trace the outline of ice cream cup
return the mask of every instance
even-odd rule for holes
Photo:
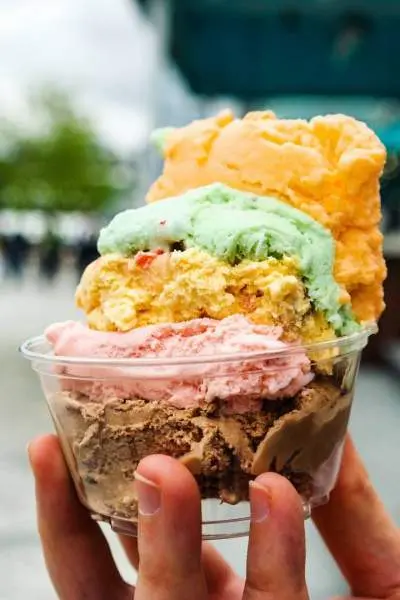
[[[180,460],[193,473],[201,491],[204,539],[230,538],[249,534],[248,483],[258,475],[267,471],[279,472],[290,480],[302,498],[305,516],[316,506],[327,501],[335,484],[350,413],[361,352],[377,326],[371,325],[352,335],[305,346],[296,345],[277,351],[161,359],[118,359],[65,356],[55,356],[49,343],[43,335],[26,341],[20,349],[38,374],[79,497],[94,519],[108,522],[115,531],[137,535],[137,500],[135,494],[134,473],[138,463],[145,456],[157,453],[168,454]],[[302,363],[302,377],[293,371],[293,365]]]

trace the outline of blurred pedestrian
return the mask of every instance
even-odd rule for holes
[[[4,280],[6,273],[5,265],[4,252],[4,235],[0,235],[0,280]]]
[[[91,235],[92,236],[85,237],[81,239],[77,246],[76,261],[76,270],[78,279],[80,279],[81,275],[88,265],[99,257],[97,249],[97,241],[95,236]]]
[[[39,251],[39,268],[41,277],[49,282],[54,280],[60,270],[61,260],[61,243],[58,237],[50,229],[40,244]]]
[[[17,234],[5,235],[3,241],[3,255],[5,272],[6,276],[11,277],[18,280],[22,279],[23,274],[29,254],[30,245],[25,236],[20,233],[15,233]]]

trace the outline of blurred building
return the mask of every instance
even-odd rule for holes
[[[397,50],[400,7],[396,0],[382,0],[378,3],[367,0],[304,0],[300,3],[293,0],[279,0],[273,3],[262,0],[137,0],[157,25],[163,24],[165,28],[163,32],[166,50],[183,75],[195,94],[210,97],[231,95],[250,102],[279,94],[305,94],[341,95],[348,94],[383,96],[399,96],[400,83],[388,74],[399,72],[400,56]]]
[[[160,63],[155,82],[156,89],[155,126],[181,125],[195,118],[206,116],[227,105],[232,106],[238,114],[268,106],[280,116],[309,118],[316,114],[331,112],[345,112],[365,121],[377,132],[392,154],[391,167],[400,151],[400,83],[395,75],[400,71],[400,1],[386,0],[377,3],[370,0],[305,0],[301,3],[288,0],[269,2],[262,0],[137,0],[158,31],[160,39]],[[384,201],[388,214],[385,223],[390,228],[398,219],[397,203],[392,200],[399,192],[397,169],[391,168],[390,184],[384,186]],[[154,151],[148,150],[144,159],[151,181],[159,170],[162,164]]]

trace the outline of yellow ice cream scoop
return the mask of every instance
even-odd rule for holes
[[[86,314],[89,326],[94,329],[106,331],[128,331],[134,328],[159,323],[180,322],[201,317],[220,319],[238,313],[246,315],[255,323],[282,325],[287,340],[303,339],[305,343],[334,337],[333,331],[321,314],[313,310],[300,277],[296,260],[292,258],[277,259],[273,258],[258,262],[246,260],[236,265],[230,265],[195,247],[181,252],[141,252],[132,258],[116,254],[108,254],[98,259],[86,269],[76,293],[77,304]]]

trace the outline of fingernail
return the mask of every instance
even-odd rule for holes
[[[270,503],[270,496],[267,488],[257,483],[258,482],[251,481],[249,485],[250,502],[251,508],[251,521],[254,523],[259,523],[263,521],[268,517],[270,510],[269,501]]]
[[[159,511],[161,504],[161,494],[159,486],[153,482],[145,478],[137,472],[134,473],[135,481],[135,486],[138,498],[138,503],[139,513],[143,516],[153,516]]]

